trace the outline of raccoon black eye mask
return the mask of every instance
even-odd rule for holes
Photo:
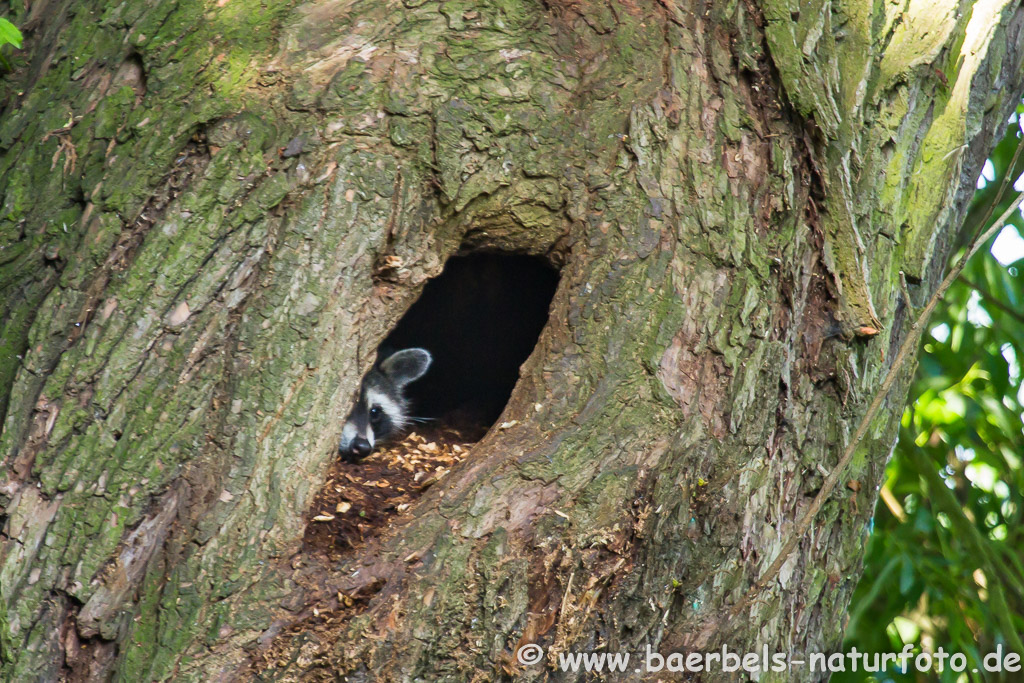
[[[410,421],[408,401],[404,394],[404,387],[423,376],[432,362],[431,354],[423,348],[411,348],[396,352],[380,360],[363,379],[356,403],[345,422],[339,447],[340,454],[356,459],[360,459],[370,454],[375,446],[400,432]]]

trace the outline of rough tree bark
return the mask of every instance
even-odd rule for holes
[[[1008,0],[806,1],[339,1],[268,6],[255,0],[82,2],[48,0],[8,9],[26,32],[27,61],[6,78],[0,134],[2,336],[0,382],[3,534],[0,538],[0,662],[5,680],[114,677],[124,681],[353,676],[381,680],[573,679],[512,660],[516,643],[537,642],[549,651],[713,648],[830,651],[838,647],[881,475],[895,436],[907,381],[899,382],[849,472],[783,570],[740,619],[720,619],[770,563],[836,459],[908,329],[898,274],[905,271],[915,298],[933,291],[982,161],[1022,90],[1021,5]],[[330,462],[352,392],[382,336],[460,245],[543,254],[562,267],[550,319],[501,420],[517,424],[491,433],[378,542],[334,566],[300,555],[305,514]],[[310,604],[345,616],[330,630],[307,629]]]

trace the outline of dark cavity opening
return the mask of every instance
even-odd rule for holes
[[[548,310],[559,279],[558,271],[540,257],[504,253],[479,252],[450,258],[441,274],[427,282],[419,299],[413,304],[381,346],[382,351],[416,347],[426,348],[435,359],[426,374],[406,389],[416,416],[435,419],[444,424],[485,431],[501,414],[519,377],[519,368],[531,352],[548,317]]]

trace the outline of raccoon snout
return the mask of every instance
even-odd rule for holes
[[[360,437],[353,440],[349,448],[350,454],[359,458],[364,458],[370,454],[372,450],[372,447],[368,440]]]

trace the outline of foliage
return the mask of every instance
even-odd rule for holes
[[[961,652],[969,658],[966,672],[876,674],[852,673],[834,674],[832,681],[987,681],[1020,680],[1022,673],[985,673],[981,658],[998,647],[1024,655],[1019,634],[1024,633],[1024,476],[1024,452],[1022,363],[1024,359],[1024,258],[1008,264],[1008,255],[1020,256],[1024,221],[1016,211],[991,248],[979,250],[931,319],[894,454],[887,472],[866,557],[864,575],[851,603],[846,648],[873,653],[897,652],[910,643],[916,652]],[[964,225],[964,242],[988,226],[1012,200],[1016,192],[1004,179],[1021,177],[1021,129],[1015,115],[1004,140],[993,151]]]
[[[18,28],[7,19],[0,17],[0,46],[11,44],[16,48],[20,49],[22,45],[22,35]]]
[[[7,19],[0,17],[0,50],[7,45],[11,45],[17,49],[21,49],[23,37],[19,29]],[[10,64],[1,51],[0,53],[0,62],[5,68],[10,69]]]

